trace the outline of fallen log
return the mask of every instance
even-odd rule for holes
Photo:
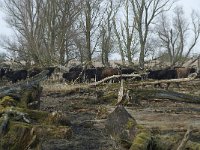
[[[182,140],[180,145],[178,146],[177,150],[184,150],[188,141],[190,138],[192,130],[192,126],[190,126],[185,134],[183,139]]]
[[[200,97],[196,96],[194,96],[187,94],[180,93],[168,90],[155,89],[151,90],[145,89],[140,89],[132,90],[134,89],[129,89],[130,91],[130,96],[132,97],[131,99],[145,100],[148,99],[164,99],[164,100],[168,99],[174,101],[180,102],[193,103],[200,104]]]
[[[95,82],[88,85],[91,86],[95,86],[110,80],[112,79],[121,78],[134,78],[141,77],[141,75],[139,74],[123,74],[121,75],[115,75],[107,77],[97,82]]]
[[[29,78],[21,82],[15,84],[11,84],[11,85],[0,88],[0,98],[6,96],[12,96],[19,97],[20,93],[22,90],[23,89],[27,89],[35,85],[40,84],[38,83],[46,79],[48,77],[46,76],[49,71],[47,70],[45,70],[43,71],[39,74],[33,77],[34,78]]]
[[[193,77],[185,78],[176,79],[164,80],[154,80],[148,81],[150,80],[146,81],[143,81],[131,84],[129,85],[134,87],[136,86],[139,86],[152,85],[164,83],[173,83],[188,82],[193,80],[197,77],[195,76],[191,76]]]
[[[4,114],[3,116],[3,120],[0,127],[0,137],[2,137],[5,133],[6,135],[6,133],[8,130],[9,123],[9,119],[8,114]]]
[[[121,85],[118,93],[118,97],[117,104],[120,104],[121,103],[123,99],[124,93],[123,80],[121,80]]]

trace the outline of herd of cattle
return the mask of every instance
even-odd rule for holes
[[[30,77],[32,77],[40,73],[43,69],[39,69],[38,67],[38,69],[34,68],[35,69],[29,70],[29,71],[25,69],[19,70],[13,70],[9,68],[5,67],[4,68],[0,68],[0,80],[2,81],[4,79],[8,79],[6,80],[13,82],[11,83],[16,83],[18,81],[24,80]],[[53,67],[48,67],[44,69],[47,69],[49,71],[47,75],[47,77],[50,77],[52,74],[55,68]]]
[[[62,78],[67,82],[71,82],[76,81],[80,83],[85,82],[99,81],[107,77],[115,75],[126,74],[138,73],[136,69],[130,68],[125,68],[101,67],[85,69],[84,68],[80,66],[76,66],[69,69],[69,71],[62,74]],[[192,68],[179,67],[176,67],[172,68],[168,68],[160,70],[147,70],[145,78],[150,79],[160,80],[167,79],[171,79],[184,78],[188,77],[189,74],[197,72],[196,71],[196,69]],[[34,76],[40,73],[43,70],[40,68],[35,68],[31,70],[24,70],[26,69],[21,70],[17,70],[15,71],[9,68],[1,68],[0,71],[0,77],[1,81],[4,78],[13,83],[16,83],[17,81],[24,80],[29,77],[29,78]],[[51,76],[55,69],[55,67],[47,67],[46,70],[49,70],[49,73],[47,75],[48,79]]]

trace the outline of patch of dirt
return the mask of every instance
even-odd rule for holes
[[[55,91],[51,89],[50,92],[45,88],[43,94],[41,98],[41,110],[50,111],[48,112],[57,111],[61,111],[65,113],[69,118],[71,122],[71,126],[73,130],[73,138],[69,140],[51,139],[45,142],[46,150],[56,149],[63,150],[67,149],[74,150],[110,150],[119,149],[116,144],[106,132],[104,128],[104,124],[105,118],[99,120],[98,116],[99,108],[102,107],[106,108],[108,112],[112,112],[116,106],[109,101],[102,102],[97,100],[97,97],[94,89],[86,91],[77,90],[77,92],[67,94],[66,90],[61,90]],[[168,100],[163,100],[155,99],[153,100],[142,100],[139,106],[135,106],[133,105],[125,107],[128,111],[135,119],[137,123],[151,129],[160,128],[161,132],[180,131],[186,132],[188,126],[192,125],[195,131],[198,132],[200,131],[200,104],[191,104],[180,102],[176,102]],[[200,88],[200,81],[193,81],[193,82],[181,84],[181,88],[177,88],[176,85],[170,85],[170,89],[178,92],[192,94],[198,96],[200,95],[199,86]],[[120,86],[120,84],[110,85],[103,85],[105,86],[98,89],[103,89],[103,94],[106,95],[106,93],[113,92],[117,95],[117,92]],[[113,98],[116,102],[117,102],[117,98]],[[148,88],[152,88],[152,86],[148,86]]]
[[[83,94],[79,93],[72,95],[66,95],[62,93],[55,93],[55,95],[53,94],[44,94],[41,98],[41,110],[52,112],[53,111],[61,111],[65,113],[69,118],[73,132],[73,136],[71,140],[52,139],[44,143],[45,147],[44,149],[49,150],[61,149],[64,150],[68,149],[73,150],[107,150],[111,150],[115,149],[114,142],[106,132],[104,128],[104,124],[100,122],[99,124],[96,120],[95,121],[98,110],[98,106],[94,104],[91,104],[90,101],[94,101],[95,99],[94,95],[91,93],[85,93]]]

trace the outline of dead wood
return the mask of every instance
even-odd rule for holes
[[[93,86],[101,84],[112,79],[123,78],[134,78],[141,77],[141,75],[139,74],[124,74],[120,75],[115,75],[107,77],[97,82],[92,83],[88,86]]]
[[[138,90],[129,89],[130,91],[130,96],[139,100],[152,99],[164,99],[164,100],[168,99],[174,101],[180,102],[193,103],[200,104],[200,97],[196,96],[194,96],[187,94],[180,93],[172,91],[166,90],[155,89],[151,90],[145,89],[136,89]]]
[[[40,84],[38,83],[46,79],[48,77],[46,76],[49,71],[47,70],[45,70],[43,71],[39,74],[33,77],[34,78],[29,78],[21,82],[14,84],[12,84],[8,86],[1,88],[0,89],[0,98],[4,97],[5,96],[9,96],[9,95],[13,97],[13,96],[15,97],[19,97],[20,95],[21,90],[29,88],[35,85]]]
[[[123,80],[121,80],[121,85],[118,93],[118,97],[117,104],[123,103],[122,102],[124,94]]]
[[[154,81],[156,80],[148,81],[150,80],[146,81],[142,81],[138,83],[133,84],[129,84],[134,87],[137,86],[153,85],[157,84],[166,83],[175,83],[186,82],[194,80],[196,77],[196,75],[191,76],[193,77],[185,78],[176,79],[164,80],[158,80]]]
[[[180,145],[178,146],[177,150],[184,150],[188,140],[190,139],[190,137],[192,130],[192,126],[190,126],[185,134],[183,139],[182,140]]]
[[[3,116],[3,120],[0,127],[0,136],[3,136],[5,133],[6,135],[6,133],[8,130],[9,122],[9,118],[8,114],[4,114]]]
[[[11,116],[14,116],[14,120],[18,120],[16,121],[21,120],[22,120],[22,121],[27,123],[31,123],[31,122],[27,113],[24,113],[20,111],[18,111],[12,107],[10,108],[9,108],[2,112],[0,113],[3,113],[3,116],[7,116],[8,120]]]

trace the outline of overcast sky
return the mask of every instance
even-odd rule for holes
[[[192,9],[194,9],[200,13],[200,9],[197,8],[200,8],[200,0],[180,0],[176,3],[179,5],[182,5],[187,16],[188,15],[189,17],[189,13],[190,15]],[[0,11],[0,38],[2,35],[6,35],[11,36],[12,32],[10,31],[12,30],[8,28],[10,27],[5,23],[4,18],[5,18],[5,14],[2,14],[4,13]],[[3,52],[4,51],[0,46],[0,52]],[[1,6],[1,2],[0,4]],[[3,0],[0,0],[1,1]]]

